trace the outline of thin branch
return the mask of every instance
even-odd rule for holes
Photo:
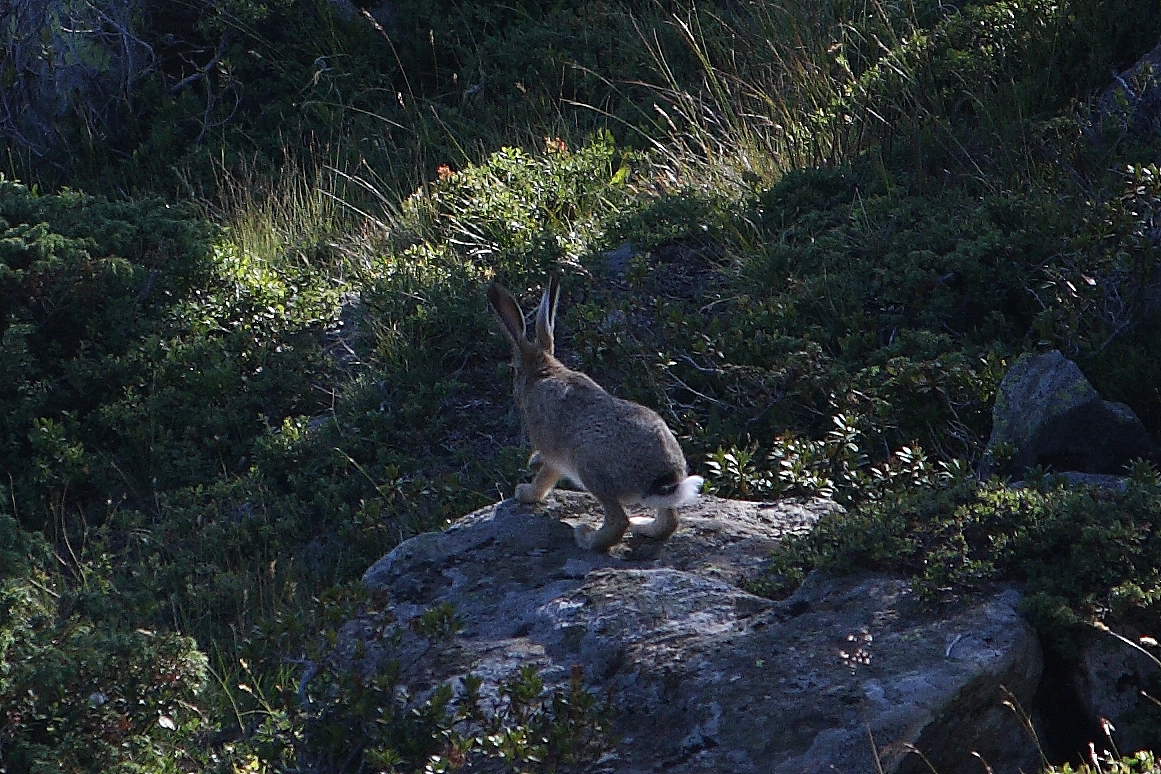
[[[179,81],[169,88],[170,94],[176,94],[183,90],[187,87],[208,76],[209,72],[214,69],[223,57],[230,40],[230,33],[227,31],[222,35],[214,54],[207,64],[195,72]]]

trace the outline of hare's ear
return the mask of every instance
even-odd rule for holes
[[[544,290],[541,301],[537,311],[536,320],[536,339],[542,348],[551,354],[554,350],[554,340],[553,336],[555,319],[559,294],[559,276],[554,274],[550,277],[548,286]]]
[[[525,322],[523,314],[514,298],[507,290],[497,283],[493,282],[489,287],[487,292],[489,304],[498,316],[503,326],[505,333],[513,345],[517,347],[526,340],[525,331]]]

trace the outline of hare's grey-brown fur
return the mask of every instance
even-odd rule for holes
[[[678,443],[659,415],[644,406],[614,397],[585,374],[569,369],[554,357],[554,323],[560,284],[554,276],[545,290],[537,312],[534,341],[527,340],[523,314],[513,296],[496,283],[488,289],[489,302],[501,321],[512,348],[514,372],[514,396],[541,467],[531,483],[517,486],[516,499],[526,504],[541,501],[563,475],[594,494],[605,510],[605,520],[599,531],[577,526],[576,539],[582,547],[603,551],[620,540],[631,523],[623,506],[642,503],[656,508],[655,518],[634,520],[635,533],[662,540],[677,528],[675,508],[694,499],[703,479],[688,475],[687,464]]]

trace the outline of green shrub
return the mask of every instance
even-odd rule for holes
[[[1052,766],[1045,770],[1045,774],[1156,774],[1161,771],[1161,763],[1151,751],[1140,751],[1131,755],[1119,757],[1111,753],[1100,755],[1094,753],[1092,764],[1083,763],[1076,767],[1067,763],[1060,766]]]
[[[568,686],[548,692],[535,666],[529,665],[499,685],[497,699],[488,699],[481,694],[482,680],[469,674],[458,691],[444,683],[422,702],[409,697],[402,689],[400,678],[405,666],[395,661],[367,680],[325,665],[315,672],[306,688],[306,706],[297,706],[302,696],[287,697],[291,714],[304,731],[298,747],[280,752],[284,760],[306,760],[322,770],[360,770],[364,768],[393,772],[449,772],[497,764],[512,770],[535,772],[581,771],[601,757],[611,746],[610,709],[585,689],[583,669],[574,668]]]
[[[303,404],[308,378],[317,368],[318,341],[302,332],[331,310],[300,284],[284,282],[268,273],[256,275],[227,251],[210,249],[211,229],[185,211],[153,201],[119,203],[76,194],[40,196],[14,183],[0,182],[0,296],[4,310],[0,325],[0,342],[11,366],[0,377],[0,397],[7,408],[0,419],[0,452],[15,463],[9,470],[22,521],[39,530],[64,508],[128,500],[138,508],[152,503],[154,491],[206,479],[220,469],[245,469],[245,444]]]
[[[792,458],[833,457],[833,451],[807,451],[834,429],[830,418],[844,415],[859,431],[867,472],[904,447],[928,449],[934,462],[976,458],[989,429],[992,398],[1010,354],[1022,348],[1036,317],[1027,300],[1068,243],[1058,213],[1048,195],[1014,192],[979,198],[955,189],[938,198],[898,185],[886,191],[870,168],[863,167],[793,173],[738,212],[726,214],[712,204],[645,205],[618,219],[619,236],[644,235],[653,249],[636,257],[629,273],[640,272],[631,297],[611,293],[575,307],[569,318],[583,366],[628,386],[630,396],[658,406],[674,401],[687,406],[681,417],[699,452],[753,445],[757,471],[791,475]],[[745,223],[748,234],[724,224],[690,236],[690,224]],[[808,465],[830,482],[816,489],[830,493],[836,471]],[[707,259],[702,245],[707,242],[723,252]],[[786,467],[769,456],[787,449]]]
[[[1161,547],[1161,491],[1155,483],[1131,481],[1123,491],[1064,485],[1047,476],[1039,488],[1011,489],[999,483],[981,484],[969,478],[944,486],[904,491],[824,521],[809,535],[794,537],[783,544],[764,590],[775,592],[813,568],[840,571],[858,568],[904,571],[913,577],[920,592],[933,599],[983,588],[1002,579],[1023,583],[1034,619],[1064,643],[1062,625],[1075,625],[1110,612],[1122,619],[1138,618],[1149,632],[1158,625],[1161,574],[1154,559]]]
[[[0,722],[0,743],[4,747],[7,772],[103,771],[118,772],[179,770],[201,722],[197,708],[206,679],[205,658],[188,638],[145,630],[109,631],[103,625],[76,619],[54,622],[46,610],[22,610],[17,614],[18,644],[7,652],[0,684],[0,700],[5,710]]]
[[[522,267],[521,279],[537,276],[561,260],[575,260],[591,246],[602,220],[630,203],[630,192],[626,185],[638,155],[619,149],[608,132],[597,135],[578,149],[569,149],[563,140],[548,138],[546,151],[535,155],[514,147],[501,149],[480,163],[459,171],[445,170],[441,180],[406,200],[403,215],[418,237],[431,246],[453,245],[459,254],[483,265]]]
[[[971,135],[963,130],[980,125],[1003,135],[1020,126],[1023,118],[1056,111],[1108,84],[1109,73],[1123,70],[1154,45],[1161,14],[1156,5],[1145,0],[1123,0],[1112,5],[1086,0],[1059,3],[1042,0],[998,0],[953,6],[941,3],[925,4],[928,10],[898,21],[889,45],[881,45],[881,37],[866,36],[864,45],[840,52],[840,58],[854,76],[844,95],[831,110],[834,117],[869,116],[906,140],[932,139],[934,134],[956,136],[962,152]],[[944,149],[925,143],[936,164],[944,159]],[[1004,148],[978,149],[981,155],[1007,154]]]
[[[1161,220],[1161,170],[1154,165],[1128,165],[1112,179],[1112,188],[1103,199],[1089,208],[1066,252],[1047,269],[1041,295],[1043,306],[1035,321],[1037,331],[1062,343],[1062,348],[1076,359],[1095,386],[1105,397],[1130,403],[1153,433],[1161,428],[1157,386],[1161,368],[1148,347],[1161,329],[1161,316],[1155,300],[1159,252],[1155,239],[1157,225]]]
[[[57,564],[44,541],[20,528],[15,519],[0,512],[0,747],[4,750],[3,764],[6,772],[111,771],[177,770],[203,725],[200,706],[206,679],[206,661],[190,638],[126,626],[115,617],[91,615],[83,599],[88,594],[97,601],[114,591],[94,574],[85,580],[84,591],[63,591],[47,569]]]

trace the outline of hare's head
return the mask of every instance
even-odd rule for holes
[[[489,304],[500,319],[503,330],[511,345],[513,366],[516,370],[516,379],[534,377],[555,365],[553,331],[559,293],[559,278],[553,275],[544,291],[536,315],[534,340],[529,340],[526,335],[526,328],[524,315],[515,299],[503,286],[493,282],[488,289]]]

